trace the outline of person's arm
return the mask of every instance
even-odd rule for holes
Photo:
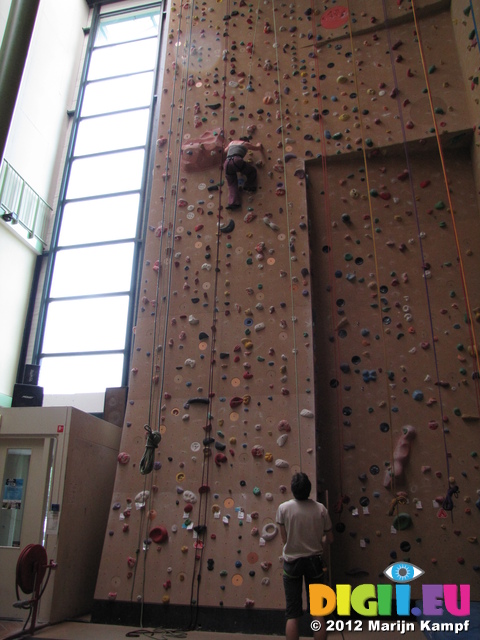
[[[262,143],[260,142],[256,144],[253,144],[249,142],[246,141],[241,144],[248,150],[254,151],[257,150],[261,150],[263,147]]]
[[[287,536],[286,529],[284,525],[285,524],[278,524],[280,532],[281,537],[283,544],[286,544],[287,540]]]
[[[324,531],[324,542],[328,544],[332,544],[334,542],[334,538],[332,530],[327,530],[329,531]]]

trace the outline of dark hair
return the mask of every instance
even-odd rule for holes
[[[295,474],[292,478],[291,485],[291,489],[295,499],[300,500],[308,500],[311,490],[311,483],[306,473],[300,472]]]

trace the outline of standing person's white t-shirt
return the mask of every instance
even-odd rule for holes
[[[322,540],[324,533],[332,529],[332,524],[326,507],[322,504],[311,499],[303,500],[298,500],[294,498],[281,504],[278,508],[276,516],[276,523],[284,525],[287,536],[287,541],[283,548],[283,557],[285,561],[291,562],[299,558],[323,554]]]

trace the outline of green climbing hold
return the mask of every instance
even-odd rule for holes
[[[437,210],[441,210],[445,209],[445,205],[443,201],[439,200],[434,206],[435,209]]]
[[[429,67],[428,72],[429,74],[433,74],[436,70],[436,66],[434,64]]]
[[[397,530],[406,530],[412,526],[412,520],[411,516],[407,513],[400,513],[393,519],[393,527]]]

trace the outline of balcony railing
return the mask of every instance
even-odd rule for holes
[[[24,180],[7,161],[3,160],[0,170],[0,216],[4,221],[9,222],[13,225],[19,225],[26,233],[27,239],[35,239],[45,248],[47,244],[47,236],[52,209]]]

